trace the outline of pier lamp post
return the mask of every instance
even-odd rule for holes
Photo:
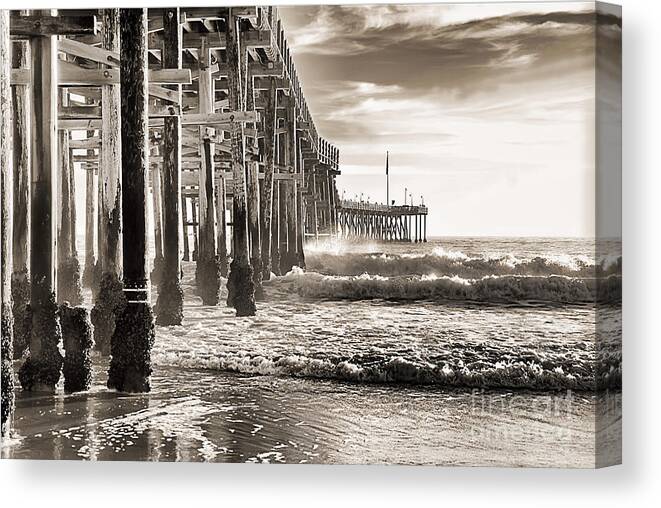
[[[405,186],[404,199],[404,206],[408,205],[407,204],[407,194],[408,190]]]

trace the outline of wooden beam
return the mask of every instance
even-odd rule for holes
[[[121,130],[122,125],[120,117],[121,103],[121,88],[119,83],[109,83],[102,86],[102,117],[101,138],[102,145],[100,153],[101,164],[99,174],[100,190],[99,215],[99,234],[102,239],[98,253],[102,274],[118,279],[122,270],[121,210],[122,190],[122,175]],[[104,9],[102,14],[103,24],[103,47],[106,51],[120,53],[120,15],[118,9]],[[109,346],[111,337],[102,337],[103,345],[99,344],[104,349]]]
[[[250,122],[255,122],[259,121],[259,114],[255,111],[234,111],[236,112],[216,113],[200,113],[186,114],[182,115],[182,125],[201,125],[212,126],[216,125],[220,126],[231,127],[232,123],[239,124]]]
[[[259,77],[283,77],[284,67],[282,62],[269,62],[265,63],[257,62],[250,62],[248,65],[248,71],[252,76]],[[226,64],[220,64],[217,76],[224,77],[228,76],[229,70],[230,67]]]
[[[115,67],[119,67],[119,52],[111,51],[95,46],[87,44],[72,39],[60,38],[58,46],[58,50],[73,56],[80,57],[98,63]]]
[[[59,109],[59,119],[88,119],[101,118],[102,112],[100,106],[79,106],[76,105],[72,106],[61,106]]]
[[[11,18],[11,36],[19,38],[28,38],[38,36],[57,36],[86,35],[88,34],[95,35],[97,31],[96,16],[73,16],[61,15],[55,16],[35,14],[33,15],[21,15],[18,13],[12,13]]]
[[[111,84],[119,84],[120,80],[120,72],[118,68],[96,69],[88,69],[80,67],[70,62],[60,61],[59,66],[59,86],[99,86]],[[152,84],[191,84],[190,70],[186,69],[162,69],[149,71],[149,82]],[[17,79],[21,79],[21,76],[16,75]]]
[[[11,109],[13,116],[13,242],[12,254],[13,258],[13,270],[17,276],[27,278],[29,265],[29,228],[30,188],[30,139],[31,135],[30,122],[30,91],[28,86],[15,86],[12,91],[12,100]],[[28,41],[20,41],[13,46],[13,64],[29,74],[30,54],[30,45]]]
[[[0,433],[3,440],[10,437],[14,410],[14,375],[12,363],[14,359],[13,344],[14,343],[12,297],[12,275],[13,271],[11,250],[12,240],[12,140],[10,71],[12,63],[9,29],[9,12],[3,9],[0,13],[0,209],[0,297],[2,320],[0,356],[1,366],[1,394],[2,412]]]
[[[86,139],[74,140],[69,140],[69,147],[72,149],[93,149],[101,147],[101,139],[98,137],[91,137]]]
[[[290,86],[288,79],[280,76],[265,76],[255,75],[254,80],[254,89],[257,91],[265,91],[271,89],[271,79],[273,79],[275,83],[275,88],[278,90],[289,90]],[[227,82],[225,78],[222,78],[216,81],[216,90],[220,90],[227,91]],[[258,100],[257,104],[259,108],[260,104]]]
[[[269,86],[264,95],[265,107],[263,113],[263,128],[264,134],[263,138],[264,156],[264,181],[261,187],[260,212],[262,252],[262,274],[264,280],[269,280],[272,272],[272,230],[274,179],[275,133],[275,115],[277,104],[277,78],[265,78],[264,81],[268,81]],[[254,78],[255,84],[259,80]]]
[[[215,170],[214,163],[215,147],[211,139],[213,132],[209,133],[207,127],[200,127],[199,134],[199,149],[202,164],[198,172],[199,196],[199,246],[196,269],[198,292],[204,305],[217,305],[219,300],[220,281],[216,261],[217,250],[215,221],[216,217],[214,198],[215,192]],[[213,88],[212,69],[210,65],[210,51],[206,44],[205,38],[200,49],[198,62],[199,112],[198,116],[200,120],[209,118],[213,114],[214,93]]]
[[[181,186],[181,148],[182,130],[180,116],[175,116],[163,118],[162,142],[163,166],[156,169],[161,171],[163,191],[163,270],[159,287],[159,294],[156,307],[157,311],[156,323],[160,325],[180,325],[183,318],[183,292],[181,288],[180,248]],[[170,8],[163,11],[163,28],[164,40],[161,63],[164,68],[181,69],[181,39],[180,12],[179,8]],[[172,90],[167,90],[173,102],[181,105],[181,86],[175,85]]]
[[[30,339],[30,356],[22,368],[32,366],[30,386],[22,386],[25,390],[53,392],[59,379],[63,358],[58,348],[61,338],[61,331],[57,323],[57,308],[52,305],[55,289],[55,238],[57,210],[54,192],[56,187],[57,153],[57,38],[53,36],[31,38],[31,78],[30,82],[32,115],[31,158],[31,252],[30,260],[31,290],[31,308],[33,332]],[[54,332],[48,334],[38,333],[45,325]]]
[[[195,69],[191,69],[191,80],[198,80],[201,72],[207,72],[213,75],[218,74],[219,70],[219,64],[209,64],[207,68],[203,70],[199,68],[199,66]],[[199,65],[199,59],[198,62]]]
[[[231,129],[233,184],[233,262],[230,268],[228,288],[228,304],[233,306],[236,310],[237,316],[245,316],[254,315],[256,311],[253,280],[249,254],[246,192],[243,127],[241,123],[233,123]],[[226,22],[226,54],[228,82],[228,92],[229,108],[233,111],[239,111],[242,107],[242,99],[240,95],[242,78],[239,45],[239,17],[238,10],[230,8],[230,14]]]
[[[194,170],[189,170],[182,173],[181,182],[181,186],[190,186],[197,187],[199,178],[198,175],[200,169],[192,169]],[[283,181],[303,183],[303,175],[299,173],[296,174],[292,173],[274,173],[273,180],[278,182]],[[233,183],[233,173],[230,171],[222,171],[217,173],[216,180],[217,181],[219,175],[223,177],[227,183]],[[258,180],[264,180],[264,173],[258,173]]]
[[[120,9],[121,68],[122,72],[121,131],[122,173],[123,263],[124,292],[127,302],[121,316],[117,319],[107,386],[118,391],[131,393],[151,391],[151,350],[154,340],[154,326],[149,294],[147,267],[147,208],[146,181],[148,173],[147,60],[147,9]]]
[[[156,84],[150,83],[149,86],[149,95],[157,98],[162,99],[175,104],[180,104],[181,100],[180,98],[181,94],[180,91],[175,90],[171,90],[162,86]]]
[[[193,114],[187,114],[181,115],[182,125],[187,126],[212,126],[221,129],[229,130],[233,124],[239,124],[252,121],[258,121],[259,117],[256,112],[238,112],[236,113],[215,113],[207,115]],[[61,119],[58,125],[59,129],[76,130],[98,130],[102,128],[102,122],[100,118],[86,119],[79,118],[75,119]],[[150,117],[149,122],[149,128],[155,128],[164,127],[163,118],[164,114],[157,117]]]
[[[226,45],[226,38],[224,33],[210,33],[186,32],[183,36],[183,49],[196,49],[200,48],[204,39],[206,39],[206,45],[210,50],[225,49]],[[251,31],[246,32],[243,41],[243,47],[247,49],[268,48],[272,46],[271,33],[269,30]],[[159,49],[162,42],[159,38],[150,38],[150,49]]]
[[[11,69],[11,85],[14,86],[16,85],[21,86],[30,85],[30,78],[31,74],[29,68],[18,68],[16,69]]]

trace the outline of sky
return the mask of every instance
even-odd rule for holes
[[[595,35],[593,2],[549,3],[308,6],[280,7],[280,14],[307,101],[320,134],[340,149],[339,191],[349,198],[362,194],[371,201],[386,202],[385,153],[390,151],[390,197],[403,204],[406,187],[416,205],[423,199],[429,207],[428,230],[431,235],[542,236],[593,236],[595,232]]]

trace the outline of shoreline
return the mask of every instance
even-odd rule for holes
[[[528,391],[440,389],[429,387],[394,385],[360,385],[346,382],[249,375],[156,367],[153,377],[153,390],[150,394],[128,395],[105,390],[102,367],[95,361],[95,383],[90,393],[31,396],[18,391],[15,421],[16,436],[13,444],[2,443],[2,459],[122,460],[355,464],[403,464],[594,468],[596,395],[580,393],[563,394]],[[610,393],[609,398],[621,409],[621,393]]]

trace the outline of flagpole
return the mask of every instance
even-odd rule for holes
[[[386,161],[386,170],[387,190],[387,197],[386,204],[389,208],[390,204],[389,193],[389,159],[389,153],[387,150]]]

